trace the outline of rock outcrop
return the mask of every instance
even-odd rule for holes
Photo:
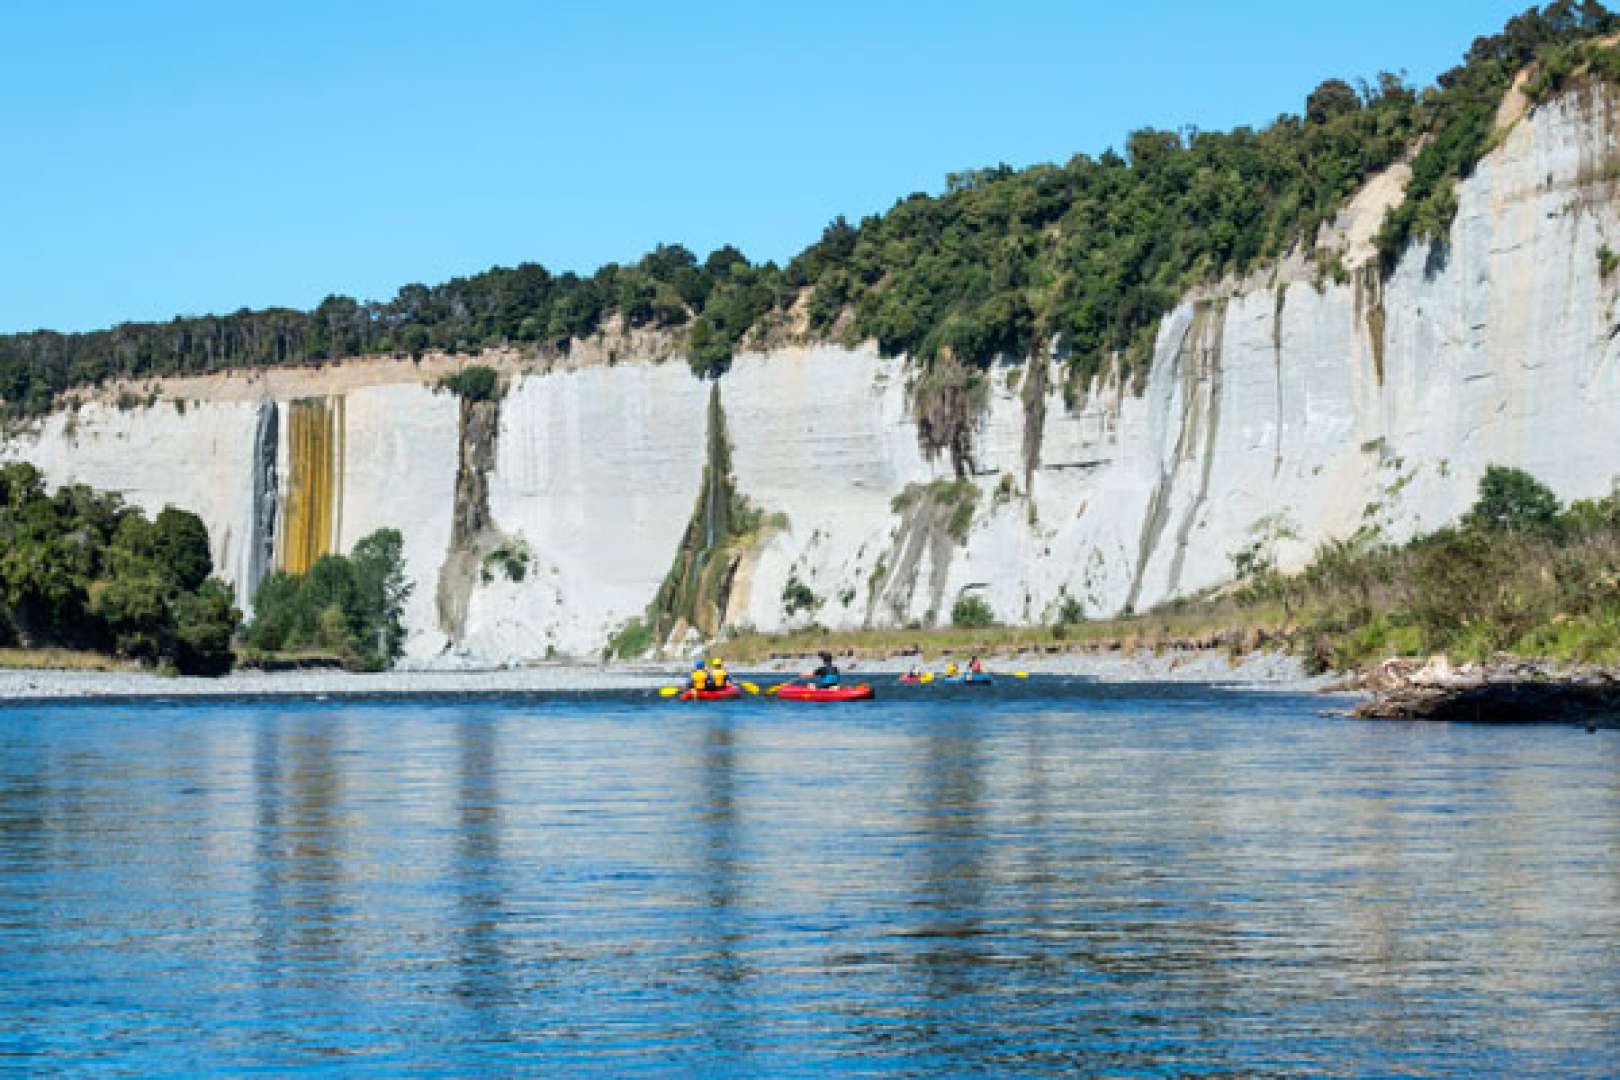
[[[724,623],[770,631],[814,622],[834,628],[942,619],[963,590],[973,590],[1004,620],[1042,620],[1068,595],[1097,615],[1144,608],[1228,580],[1234,554],[1268,535],[1284,568],[1301,566],[1318,544],[1373,525],[1396,540],[1457,517],[1490,463],[1524,467],[1567,499],[1607,494],[1620,469],[1620,294],[1599,253],[1620,248],[1619,155],[1613,90],[1584,85],[1522,116],[1510,114],[1493,150],[1458,191],[1459,210],[1447,244],[1411,249],[1387,277],[1374,266],[1370,235],[1405,180],[1401,167],[1374,182],[1324,234],[1344,272],[1298,256],[1249,279],[1198,290],[1164,318],[1144,387],[1109,379],[1067,388],[1061,354],[994,367],[974,398],[970,436],[936,457],[919,448],[912,365],[867,346],[794,345],[738,356],[721,382],[734,492],[771,522],[726,581]],[[425,662],[447,649],[487,661],[598,653],[618,628],[647,611],[683,545],[708,457],[711,386],[659,351],[644,357],[577,357],[557,368],[502,355],[508,388],[478,481],[500,534],[533,556],[523,577],[474,574],[445,553],[478,546],[456,522],[467,446],[459,401],[428,384],[448,361],[357,361],[317,372],[169,381],[157,403],[124,411],[97,399],[6,439],[0,455],[33,459],[53,483],[78,480],[118,490],[154,511],[170,501],[197,510],[211,526],[216,562],[247,598],[268,565],[262,545],[267,525],[278,537],[274,564],[295,566],[291,535],[308,551],[345,549],[376,527],[400,527],[415,591],[407,611],[410,657]],[[299,398],[327,401],[330,478],[300,466]],[[904,493],[959,481],[976,489],[964,521]],[[470,582],[455,585],[455,618],[440,617],[441,575],[447,566]],[[318,496],[331,504],[313,520],[300,504]]]
[[[1620,674],[1611,669],[1570,667],[1520,661],[1452,666],[1444,657],[1423,661],[1389,660],[1363,678],[1360,688],[1371,692],[1371,697],[1355,707],[1351,715],[1365,719],[1408,720],[1477,723],[1570,723],[1592,728],[1620,726]]]

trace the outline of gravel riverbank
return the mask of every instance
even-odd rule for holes
[[[556,664],[497,670],[408,670],[363,674],[326,670],[276,672],[243,671],[218,679],[161,677],[150,673],[35,670],[0,670],[0,700],[124,698],[128,697],[372,695],[529,693],[651,689],[678,678],[687,665],[673,663],[620,665]],[[1288,691],[1308,691],[1323,688],[1330,680],[1307,677],[1297,658],[1277,653],[1258,653],[1234,660],[1221,651],[1187,651],[1133,656],[1077,654],[985,659],[988,669],[1085,678],[1101,682],[1199,682]],[[899,673],[909,665],[897,660],[849,662],[843,665],[850,675]],[[779,661],[755,673],[784,676],[800,670],[800,665]]]

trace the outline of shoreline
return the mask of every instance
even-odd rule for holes
[[[423,696],[480,696],[654,690],[683,678],[687,665],[676,662],[609,664],[562,663],[520,668],[472,670],[402,669],[378,673],[352,673],[328,669],[275,672],[239,671],[217,679],[170,677],[139,671],[118,672],[47,669],[0,670],[0,705],[58,701],[233,698],[254,699],[326,697],[375,698]],[[1257,653],[1235,658],[1220,650],[1187,650],[1125,657],[1115,653],[987,658],[991,673],[1019,671],[1112,684],[1143,683],[1204,683],[1232,688],[1305,693],[1321,691],[1334,684],[1333,677],[1308,677],[1297,657],[1279,653]],[[910,666],[909,660],[853,660],[842,665],[847,677],[896,676]],[[802,662],[777,661],[733,669],[738,677],[786,678],[802,670]]]
[[[1349,715],[1360,720],[1521,724],[1548,724],[1585,727],[1588,731],[1620,727],[1620,672],[1601,666],[1566,665],[1533,660],[1503,660],[1454,666],[1444,656],[1424,660],[1398,659],[1387,661],[1345,684],[1367,695]]]

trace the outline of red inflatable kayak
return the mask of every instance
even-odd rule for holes
[[[679,695],[680,700],[687,701],[696,699],[701,701],[734,699],[741,696],[742,692],[739,686],[732,684],[716,690],[698,690],[688,689]]]
[[[831,702],[843,702],[869,700],[875,697],[872,688],[867,684],[821,688],[810,686],[784,685],[777,692],[776,696],[783,700]]]

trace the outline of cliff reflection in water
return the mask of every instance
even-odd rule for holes
[[[1063,1069],[1107,1071],[1603,1072],[1620,1052],[1620,739],[1568,730],[1403,727],[1321,720],[1314,700],[1185,689],[1105,689],[1049,684],[998,698],[911,695],[857,711],[742,703],[722,711],[630,698],[386,704],[228,704],[11,710],[0,729],[0,1052],[70,1068],[95,1060],[139,1072],[281,1068],[353,1058],[386,1070],[618,1071],[649,1060],[694,1072],[766,1072],[837,1066],[947,1073]]]

